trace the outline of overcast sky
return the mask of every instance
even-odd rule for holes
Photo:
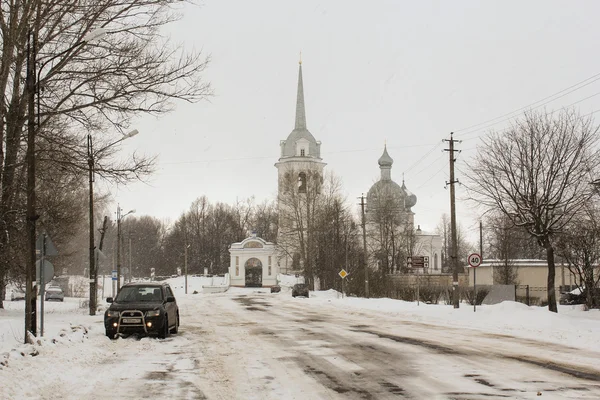
[[[136,152],[159,157],[157,172],[144,183],[109,188],[123,210],[136,209],[138,215],[149,215],[173,222],[199,197],[205,194],[211,202],[230,203],[253,196],[259,202],[277,197],[277,171],[274,166],[280,154],[279,140],[285,140],[294,127],[299,54],[301,50],[308,130],[322,143],[321,154],[328,170],[341,178],[348,201],[353,204],[381,176],[377,161],[386,142],[393,161],[392,179],[401,184],[403,173],[407,188],[417,196],[415,223],[425,230],[434,230],[444,212],[449,214],[449,170],[447,144],[451,130],[460,141],[456,175],[459,181],[476,148],[480,136],[492,129],[505,129],[512,112],[534,103],[549,111],[574,104],[583,115],[600,109],[599,83],[592,80],[540,102],[600,72],[598,57],[600,3],[593,1],[357,1],[205,0],[202,6],[185,6],[183,19],[170,27],[171,38],[190,49],[201,49],[213,59],[204,77],[213,85],[215,97],[196,104],[178,103],[174,112],[159,119],[144,117],[134,124],[141,134],[124,142],[123,156]],[[470,205],[460,199],[466,191],[458,185],[458,221],[469,236],[478,237],[478,216]],[[464,129],[500,117],[490,123]]]

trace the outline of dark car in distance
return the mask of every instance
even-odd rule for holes
[[[292,291],[292,296],[295,297],[300,296],[309,297],[309,289],[307,284],[302,283],[298,283],[293,286]]]
[[[271,286],[270,291],[272,293],[279,293],[281,291],[281,287],[278,285],[273,285],[275,286]]]
[[[165,282],[133,282],[123,285],[115,298],[107,298],[107,302],[111,304],[104,314],[105,335],[114,340],[119,334],[155,335],[164,339],[171,333],[177,333],[180,323],[178,306],[171,287]]]

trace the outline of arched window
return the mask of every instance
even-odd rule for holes
[[[438,255],[436,252],[434,255],[434,270],[438,270]]]
[[[306,175],[304,172],[301,172],[298,176],[298,192],[301,193],[306,193],[307,188]]]

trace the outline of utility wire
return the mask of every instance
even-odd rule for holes
[[[240,161],[274,159],[274,156],[255,156],[251,157],[227,158],[196,160],[182,161],[166,162],[160,164],[162,165],[176,165],[185,164],[208,163],[217,162]],[[372,149],[361,149],[347,150],[333,151],[324,153],[325,156],[329,155],[349,153],[358,153],[376,151],[381,151],[381,149]],[[406,149],[410,148],[430,146],[432,144],[418,144],[420,145],[400,146],[388,147],[388,149]],[[439,144],[436,144],[426,155],[432,152]]]
[[[469,130],[472,128],[486,124],[493,121],[521,111],[539,103],[549,99],[578,86],[592,79],[592,81],[574,90],[577,90],[590,84],[600,79],[600,72],[586,79],[542,99],[508,113],[477,124],[472,125],[467,127],[456,130],[453,132],[460,132],[465,130]]]
[[[404,173],[406,173],[413,169],[416,166],[424,159],[443,143],[444,142],[440,141],[435,145],[426,153],[418,160],[405,170],[404,169]]]
[[[461,135],[468,135],[481,130],[514,118],[515,114],[527,109],[536,109],[540,107],[565,96],[591,84],[599,80],[600,80],[600,72],[586,79],[542,99],[508,113],[502,115],[483,122],[453,131],[456,133],[466,131]],[[477,129],[473,128],[480,127]]]

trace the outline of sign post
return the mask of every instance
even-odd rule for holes
[[[346,269],[342,269],[338,274],[342,279],[342,299],[344,296],[344,285],[345,277],[349,274],[344,270]]]
[[[476,253],[473,253],[468,256],[468,262],[469,266],[473,268],[474,282],[474,312],[476,312],[477,293],[476,286],[476,268],[481,265],[482,259],[480,255]]]
[[[37,236],[36,245],[36,255],[40,255],[40,259],[36,261],[36,280],[38,283],[40,290],[40,336],[44,336],[44,314],[45,288],[46,284],[52,280],[54,276],[54,266],[49,261],[45,260],[45,256],[55,256],[59,254],[49,235],[41,234]]]
[[[118,274],[117,270],[112,270],[111,273],[111,294],[114,299],[115,296],[115,285],[118,278]]]

